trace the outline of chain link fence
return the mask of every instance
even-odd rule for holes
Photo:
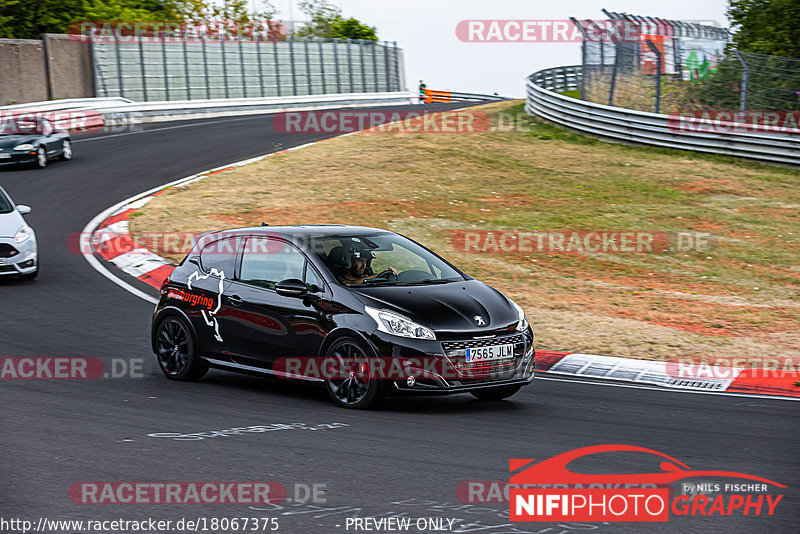
[[[97,97],[122,97],[141,102],[156,101],[294,96],[351,93],[395,92],[404,90],[402,51],[395,42],[380,42],[360,40],[319,39],[295,40],[290,38],[282,41],[209,40],[174,42],[130,42],[108,41],[92,43]]]
[[[581,98],[587,101],[625,108],[660,113],[713,110],[770,111],[800,111],[800,59],[769,56],[738,51],[730,48],[726,29],[610,13],[610,17],[630,22],[632,29],[627,38],[620,38],[619,34],[586,31],[601,24],[591,21],[573,21],[583,34]]]

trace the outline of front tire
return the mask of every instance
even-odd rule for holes
[[[160,368],[168,379],[182,381],[192,381],[201,379],[208,371],[208,367],[197,355],[196,346],[189,327],[183,319],[172,316],[164,319],[160,322],[156,331],[156,354]]]
[[[522,385],[516,384],[518,385],[512,385],[473,391],[471,393],[473,396],[482,401],[499,401],[510,397],[517,393],[521,389]]]
[[[326,378],[325,385],[328,392],[333,401],[342,407],[353,409],[368,409],[376,406],[381,398],[379,390],[380,386],[378,378],[371,376],[370,353],[360,341],[350,337],[342,337],[333,342],[326,354],[326,360],[332,361],[332,366],[337,372],[337,376]],[[331,368],[327,365],[322,368]]]
[[[37,168],[44,169],[47,165],[47,155],[45,147],[40,146],[37,151],[37,156],[35,164]]]
[[[73,158],[73,153],[71,144],[71,140],[64,140],[62,150],[61,159],[67,161]]]

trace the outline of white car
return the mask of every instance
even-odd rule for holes
[[[38,247],[35,232],[26,222],[23,216],[31,211],[30,207],[23,205],[15,205],[4,190],[0,186],[0,276],[16,276],[26,279],[32,279],[36,277],[39,271]]]

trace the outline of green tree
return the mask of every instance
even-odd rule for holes
[[[311,20],[311,24],[301,27],[293,33],[294,37],[300,38],[311,37],[353,39],[377,40],[376,28],[363,24],[355,18],[344,19],[341,10],[327,0],[302,0],[298,6]]]
[[[357,39],[377,41],[376,28],[363,24],[354,18],[344,19],[340,18],[331,24],[331,28],[330,37],[345,39]]]
[[[39,39],[43,33],[68,33],[72,23],[83,21],[152,21],[156,22],[175,21],[223,20],[241,22],[253,20],[270,20],[277,12],[268,0],[261,1],[256,11],[248,11],[249,0],[227,0],[221,5],[210,0],[0,0],[0,38],[22,38]]]
[[[120,20],[135,21],[148,20],[152,21],[175,20],[177,16],[176,5],[172,0],[35,0],[31,1],[17,0],[0,0],[0,37],[39,39],[43,33],[68,33],[71,24],[80,21],[105,21]]]
[[[81,0],[35,0],[31,1],[19,0],[0,0],[0,38],[39,38],[42,33],[50,32],[55,33],[65,33],[70,23],[75,20],[79,20],[83,10]]]
[[[730,0],[727,15],[735,31],[733,38],[735,46],[742,51],[752,52],[770,55],[800,58],[800,2],[796,0]]]

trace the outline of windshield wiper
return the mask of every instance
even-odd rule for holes
[[[444,279],[424,279],[420,280],[405,282],[401,282],[396,285],[402,286],[412,285],[427,284],[442,284],[454,282],[456,280]]]

